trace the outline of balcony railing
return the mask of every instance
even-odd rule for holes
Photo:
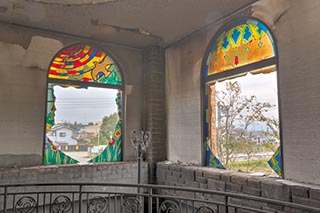
[[[279,208],[286,209],[280,212],[294,212],[299,209],[302,212],[320,212],[320,209],[312,207],[282,201],[228,192],[215,191],[200,189],[155,185],[147,185],[108,183],[63,183],[57,184],[51,183],[49,184],[38,184],[0,185],[0,212],[39,213],[37,212],[64,213],[69,212],[76,213],[81,212],[100,213],[104,212],[113,213],[122,212],[127,213],[154,212],[158,213],[163,212],[174,213],[178,212],[195,213],[226,213],[232,210],[243,210],[240,212],[261,212],[265,213],[274,212],[278,212],[267,206],[271,205]]]

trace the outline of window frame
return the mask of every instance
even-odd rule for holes
[[[66,137],[66,132],[59,132],[59,137]]]
[[[206,138],[207,133],[205,128],[206,116],[206,88],[208,83],[221,79],[252,71],[256,69],[267,67],[272,65],[276,65],[277,79],[277,93],[278,105],[279,127],[280,145],[282,172],[281,170],[282,175],[281,178],[285,178],[284,168],[283,153],[283,146],[282,121],[280,89],[279,62],[279,56],[278,49],[277,40],[273,33],[267,24],[263,21],[254,17],[249,16],[245,17],[237,18],[232,19],[225,24],[218,28],[219,29],[215,32],[207,46],[202,60],[201,69],[200,84],[201,116],[201,165],[206,166],[207,149]],[[258,21],[262,23],[268,30],[274,42],[275,56],[245,65],[206,76],[205,71],[206,66],[209,54],[212,46],[215,45],[222,33],[229,30],[238,25],[239,22],[247,21],[249,20]]]
[[[42,148],[42,165],[44,165],[44,161],[46,146],[46,124],[47,116],[48,108],[47,110],[48,93],[49,83],[60,85],[68,85],[92,87],[111,89],[117,89],[121,91],[121,108],[120,113],[122,122],[121,123],[121,160],[118,162],[122,162],[124,158],[123,153],[124,155],[124,144],[125,134],[124,130],[126,129],[125,127],[126,105],[125,107],[126,99],[126,81],[125,74],[123,70],[121,65],[117,59],[118,58],[103,47],[106,45],[96,43],[88,42],[78,42],[74,43],[71,43],[58,50],[52,58],[48,66],[46,73],[46,93],[44,106],[45,110],[43,125],[44,127],[43,131]],[[120,85],[105,84],[101,83],[90,82],[76,81],[72,80],[58,79],[49,78],[49,72],[51,65],[54,60],[62,51],[66,49],[78,45],[88,45],[92,47],[96,48],[102,51],[108,55],[114,62],[117,66],[119,72],[121,76],[121,80],[122,84]]]

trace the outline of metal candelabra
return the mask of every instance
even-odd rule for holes
[[[135,130],[131,131],[131,142],[134,148],[137,152],[138,170],[138,184],[142,183],[141,182],[141,162],[143,158],[143,155],[146,151],[147,146],[151,139],[151,132],[149,131],[142,131]]]

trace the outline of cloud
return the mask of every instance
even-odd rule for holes
[[[117,112],[117,107],[115,101],[116,95],[118,90],[114,89],[110,89],[89,87],[88,89],[77,89],[72,87],[64,88],[60,86],[54,86],[54,94],[56,97],[56,106],[55,121],[58,122],[66,121],[73,122],[81,122],[85,123],[90,122],[96,122],[101,121],[104,116]]]
[[[276,106],[268,113],[266,113],[270,116],[278,117],[278,103],[277,80],[277,75],[276,71],[271,73],[267,74],[259,74],[253,75],[249,73],[245,76],[239,77],[234,79],[228,80],[218,83],[216,83],[216,87],[217,91],[225,89],[225,86],[226,82],[231,81],[231,82],[238,81],[241,87],[242,93],[243,95],[248,96],[254,95],[256,96],[258,101],[263,102],[268,102]]]

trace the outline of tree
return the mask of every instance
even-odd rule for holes
[[[80,123],[79,123],[76,121],[74,121],[74,123],[69,122],[65,121],[62,123],[61,124],[61,125],[71,128],[75,130],[79,129],[85,126],[84,124]]]
[[[103,117],[102,122],[99,133],[97,136],[92,139],[91,138],[90,146],[101,145],[106,145],[108,144],[110,140],[116,125],[118,116],[117,113],[114,113]]]
[[[237,148],[238,153],[243,153],[246,159],[246,172],[249,172],[256,167],[259,163],[260,162],[256,162],[255,165],[251,165],[250,161],[253,154],[259,151],[259,144],[256,143],[251,141],[246,141],[242,140],[237,143]],[[248,168],[251,166],[253,168]]]
[[[216,132],[217,132],[216,144],[218,157],[223,163],[227,167],[238,158],[237,154],[241,153],[245,155],[249,166],[250,155],[260,149],[258,145],[250,140],[249,126],[257,122],[264,123],[273,131],[271,131],[274,135],[278,132],[277,119],[271,118],[265,115],[274,106],[267,102],[259,102],[255,95],[245,96],[242,93],[240,85],[237,81],[232,82],[230,81],[225,82],[226,89],[215,93],[216,106],[217,118]],[[249,170],[248,165],[246,170]]]
[[[115,126],[117,122],[117,113],[114,113],[108,116],[105,116],[102,121],[102,124],[100,129],[100,133],[101,137],[102,137],[108,140],[109,141],[115,128]]]

